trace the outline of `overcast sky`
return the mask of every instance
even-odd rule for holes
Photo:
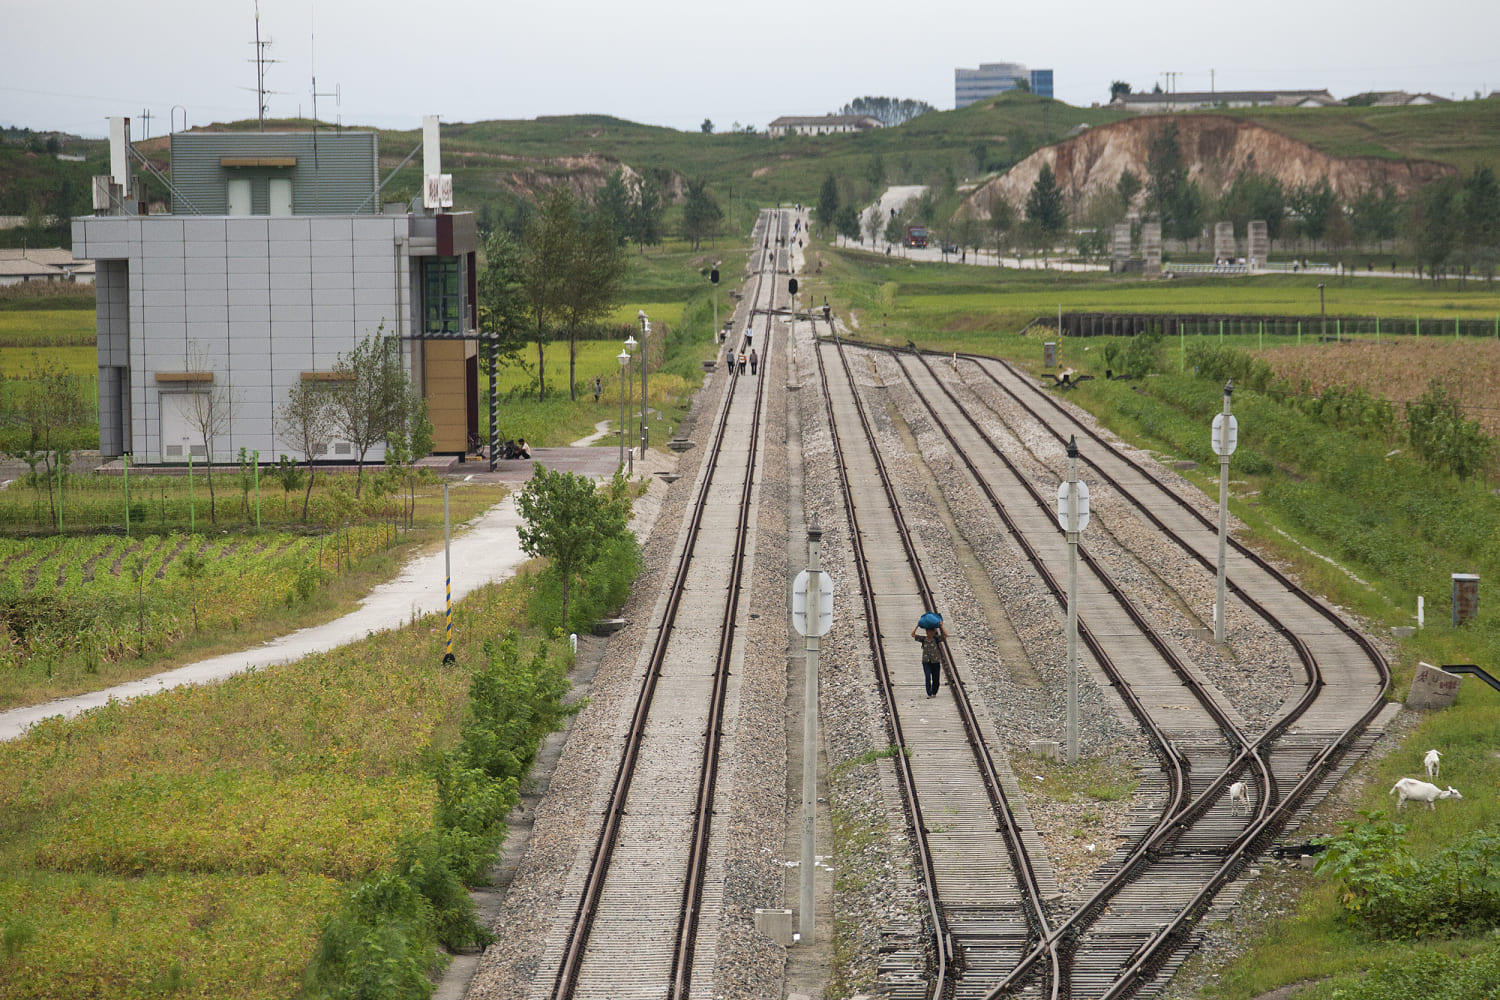
[[[761,128],[780,114],[826,114],[861,94],[913,98],[952,109],[954,69],[1001,61],[1054,70],[1056,98],[1080,106],[1107,100],[1110,81],[1123,80],[1144,91],[1175,71],[1177,90],[1320,89],[1341,97],[1369,90],[1425,91],[1459,99],[1500,89],[1500,4],[1492,0],[1260,0],[1256,3],[1090,0],[1012,2],[937,0],[784,0],[739,4],[692,0],[529,0],[451,0],[413,3],[390,0],[260,0],[260,30],[267,47],[268,115],[311,115],[313,70],[319,92],[342,94],[318,98],[319,117],[349,124],[415,129],[425,112],[452,122],[594,112],[692,131],[707,117],[722,131],[736,122]],[[102,137],[108,115],[130,115],[135,139],[143,134],[142,110],[149,110],[151,135],[176,127],[255,117],[254,0],[44,0],[7,3],[0,38],[0,123]]]

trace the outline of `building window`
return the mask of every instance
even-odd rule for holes
[[[460,266],[458,257],[427,258],[423,263],[424,315],[423,331],[427,334],[458,334],[463,332],[462,283]]]

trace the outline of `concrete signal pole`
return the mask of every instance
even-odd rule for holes
[[[1230,457],[1235,449],[1237,441],[1237,423],[1231,413],[1232,378],[1224,386],[1223,411],[1213,422],[1212,446],[1219,457],[1219,479],[1220,483],[1219,512],[1219,528],[1216,581],[1215,630],[1215,642],[1221,644],[1225,642],[1227,515],[1229,468]]]
[[[1077,553],[1080,529],[1080,485],[1077,475],[1078,450],[1075,437],[1071,436],[1067,447],[1068,463],[1067,497],[1065,530],[1068,548],[1067,643],[1067,695],[1066,712],[1067,764],[1077,763],[1079,750],[1077,627]]]
[[[818,668],[821,636],[831,627],[833,598],[831,580],[820,569],[821,526],[815,511],[808,527],[808,568],[796,577],[792,586],[792,621],[794,629],[805,638],[805,691],[803,741],[803,803],[799,933],[803,943],[812,944],[815,925],[815,896],[816,866],[815,843],[818,744],[817,737],[818,693],[819,689]]]

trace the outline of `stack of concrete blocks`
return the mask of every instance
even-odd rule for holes
[[[1116,223],[1113,228],[1111,247],[1111,272],[1117,272],[1124,271],[1131,254],[1131,230],[1130,223]]]
[[[1266,267],[1269,251],[1269,242],[1267,225],[1266,221],[1250,221],[1248,225],[1247,252],[1248,263],[1252,269]]]
[[[1144,272],[1150,274],[1157,274],[1161,273],[1162,248],[1161,226],[1159,222],[1150,222],[1142,224],[1142,255],[1144,259]]]
[[[1221,221],[1214,224],[1214,254],[1215,264],[1223,260],[1233,264],[1237,256],[1237,250],[1233,223],[1229,221]]]

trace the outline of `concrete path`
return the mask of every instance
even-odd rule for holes
[[[114,700],[127,700],[185,685],[212,682],[249,669],[284,663],[364,638],[367,634],[407,624],[415,618],[444,610],[444,554],[440,546],[436,552],[412,559],[397,578],[374,588],[354,612],[325,624],[304,629],[247,650],[227,654],[92,693],[0,712],[0,740],[15,739],[34,723],[51,716],[71,717]],[[520,520],[513,495],[457,531],[451,541],[453,596],[456,601],[483,584],[508,578],[527,557],[521,549],[517,532]]]

